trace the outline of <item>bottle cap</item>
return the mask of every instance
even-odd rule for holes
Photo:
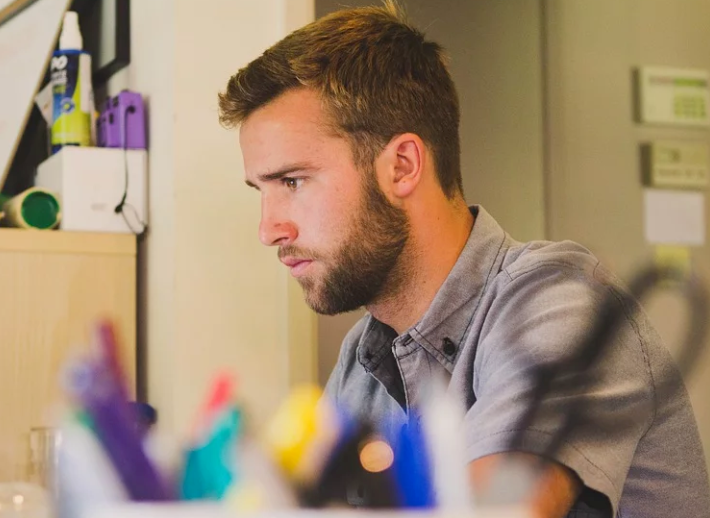
[[[60,206],[58,200],[52,193],[42,190],[36,189],[31,192],[24,198],[21,209],[22,216],[27,226],[42,229],[50,229],[55,227],[59,224],[60,216]]]
[[[82,50],[83,46],[83,40],[80,31],[77,12],[72,11],[67,11],[64,15],[62,29],[59,40],[59,50]]]

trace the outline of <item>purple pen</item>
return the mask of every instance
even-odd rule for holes
[[[123,398],[129,399],[127,380],[120,359],[116,327],[108,320],[101,320],[95,325],[94,332],[94,345],[98,353],[100,360],[107,368]]]
[[[85,361],[70,374],[71,388],[91,419],[95,433],[103,446],[130,498],[137,501],[158,501],[171,500],[175,498],[162,476],[145,453],[141,436],[135,426],[135,417],[127,400],[120,380],[116,379],[116,372],[105,354],[99,361]],[[102,347],[112,346],[103,342]]]

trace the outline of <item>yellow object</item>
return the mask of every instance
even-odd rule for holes
[[[265,439],[267,449],[287,476],[301,483],[309,483],[315,479],[325,463],[340,432],[335,413],[328,400],[324,398],[322,390],[316,385],[307,384],[298,387],[285,399],[268,426]]]
[[[655,262],[658,267],[665,267],[674,268],[686,274],[690,273],[691,267],[691,252],[689,247],[666,245],[658,245],[655,249]]]
[[[268,428],[266,438],[267,445],[283,469],[290,475],[294,473],[310,442],[314,440],[319,426],[319,413],[317,409],[322,393],[319,387],[311,385],[306,385],[297,388],[288,396],[276,413]]]

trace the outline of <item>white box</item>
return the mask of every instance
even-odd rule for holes
[[[637,100],[640,119],[642,123],[680,126],[703,127],[710,127],[710,72],[703,70],[644,66],[639,69],[636,76],[638,81],[637,90],[640,98]]]
[[[127,150],[110,148],[80,147],[67,146],[40,164],[37,173],[35,185],[55,192],[60,199],[62,214],[60,229],[70,231],[140,233],[147,222],[147,152],[143,150]],[[123,214],[115,210],[126,192]]]
[[[642,163],[645,169],[644,176],[649,186],[661,188],[704,189],[710,184],[710,147],[707,142],[697,141],[655,141],[641,148],[644,154]]]

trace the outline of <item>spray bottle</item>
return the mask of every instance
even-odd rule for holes
[[[91,56],[82,50],[83,42],[79,27],[77,12],[69,11],[65,13],[59,44],[59,50],[55,51],[51,60],[50,74],[53,98],[53,120],[51,132],[52,153],[56,153],[64,145],[83,146],[91,145],[93,106],[93,90],[91,82]]]

